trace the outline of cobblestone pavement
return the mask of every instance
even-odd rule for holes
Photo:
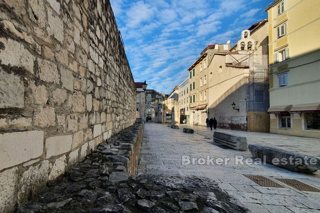
[[[192,176],[186,177],[179,176],[143,174],[129,178],[125,171],[128,164],[128,155],[133,150],[128,148],[131,142],[136,142],[135,138],[141,125],[137,124],[108,139],[108,141],[101,144],[81,162],[73,166],[63,175],[53,182],[49,182],[46,187],[29,202],[24,204],[17,205],[16,213],[44,213],[48,212],[57,213],[73,212],[77,213],[84,212],[100,213],[113,212],[117,213],[144,212],[160,213],[171,212],[203,212],[212,213],[221,212],[225,213],[230,212],[235,212],[244,213],[248,210],[245,208],[229,195],[221,189],[215,181],[209,178]]]
[[[320,158],[320,139],[313,138],[299,137],[283,135],[267,133],[248,132],[244,131],[240,131],[224,129],[219,129],[216,131],[227,133],[234,134],[238,136],[243,136],[247,138],[249,144],[259,144],[278,147],[279,148],[286,148],[284,149],[295,151],[316,157]],[[213,132],[208,128],[201,126],[192,126],[182,125],[181,128],[184,126],[192,128],[196,131],[196,133],[204,136],[211,139],[213,138]]]
[[[275,179],[280,178],[294,179],[318,188],[320,188],[320,177],[319,172],[314,175],[307,175],[292,172],[269,165],[253,164],[245,163],[245,159],[251,159],[251,152],[243,152],[221,148],[212,144],[212,133],[206,133],[207,130],[199,131],[195,134],[186,134],[179,130],[169,128],[160,124],[147,123],[145,126],[145,137],[141,152],[141,156],[139,169],[139,173],[151,174],[155,175],[159,174],[187,176],[193,175],[207,177],[214,180],[219,183],[219,186],[253,212],[320,212],[320,192],[308,192],[299,190],[282,183]],[[275,187],[262,187],[243,175],[258,175],[266,177],[279,184],[283,188]],[[278,140],[288,143],[290,139],[285,140],[286,136],[282,136],[263,134],[265,140],[272,138],[274,142]],[[226,164],[217,161],[211,162],[212,158],[230,159]],[[305,139],[301,138],[301,144]],[[193,159],[195,164],[191,164]],[[300,143],[298,141],[293,144]],[[207,164],[201,165],[205,162]]]

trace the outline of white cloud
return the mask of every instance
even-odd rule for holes
[[[147,21],[149,21],[153,18],[154,14],[154,10],[151,6],[147,4],[142,1],[138,1],[140,2],[135,3],[128,9],[127,14],[127,26],[130,28],[139,27],[139,25]]]

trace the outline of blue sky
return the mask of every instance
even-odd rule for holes
[[[265,9],[273,0],[111,0],[112,7],[125,44],[126,53],[132,70],[135,81],[147,81],[149,89],[154,89],[163,93],[170,93],[174,87],[188,77],[187,69],[198,58],[200,53],[208,44],[221,43],[226,43],[229,39],[233,43],[237,41],[240,37],[240,32],[260,20],[267,18]]]

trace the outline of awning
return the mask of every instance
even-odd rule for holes
[[[312,104],[308,104],[294,105],[290,110],[291,112],[306,111],[315,111],[320,110],[320,104],[318,103],[314,103]]]
[[[201,105],[190,107],[191,110],[202,110],[206,109],[207,105],[208,104],[203,104]]]
[[[208,104],[202,104],[204,105],[199,105],[197,106],[197,110],[202,110],[206,109],[207,105]]]
[[[281,112],[290,111],[292,107],[292,105],[285,105],[281,106],[273,106],[268,109],[268,112]]]

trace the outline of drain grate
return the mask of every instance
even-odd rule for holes
[[[283,183],[285,183],[285,184],[301,191],[318,192],[320,192],[320,190],[314,187],[299,181],[294,179],[282,179],[278,178],[280,179],[276,179]]]
[[[243,175],[253,181],[259,185],[265,187],[269,187],[284,188],[284,187],[277,183],[263,176],[255,175]]]

